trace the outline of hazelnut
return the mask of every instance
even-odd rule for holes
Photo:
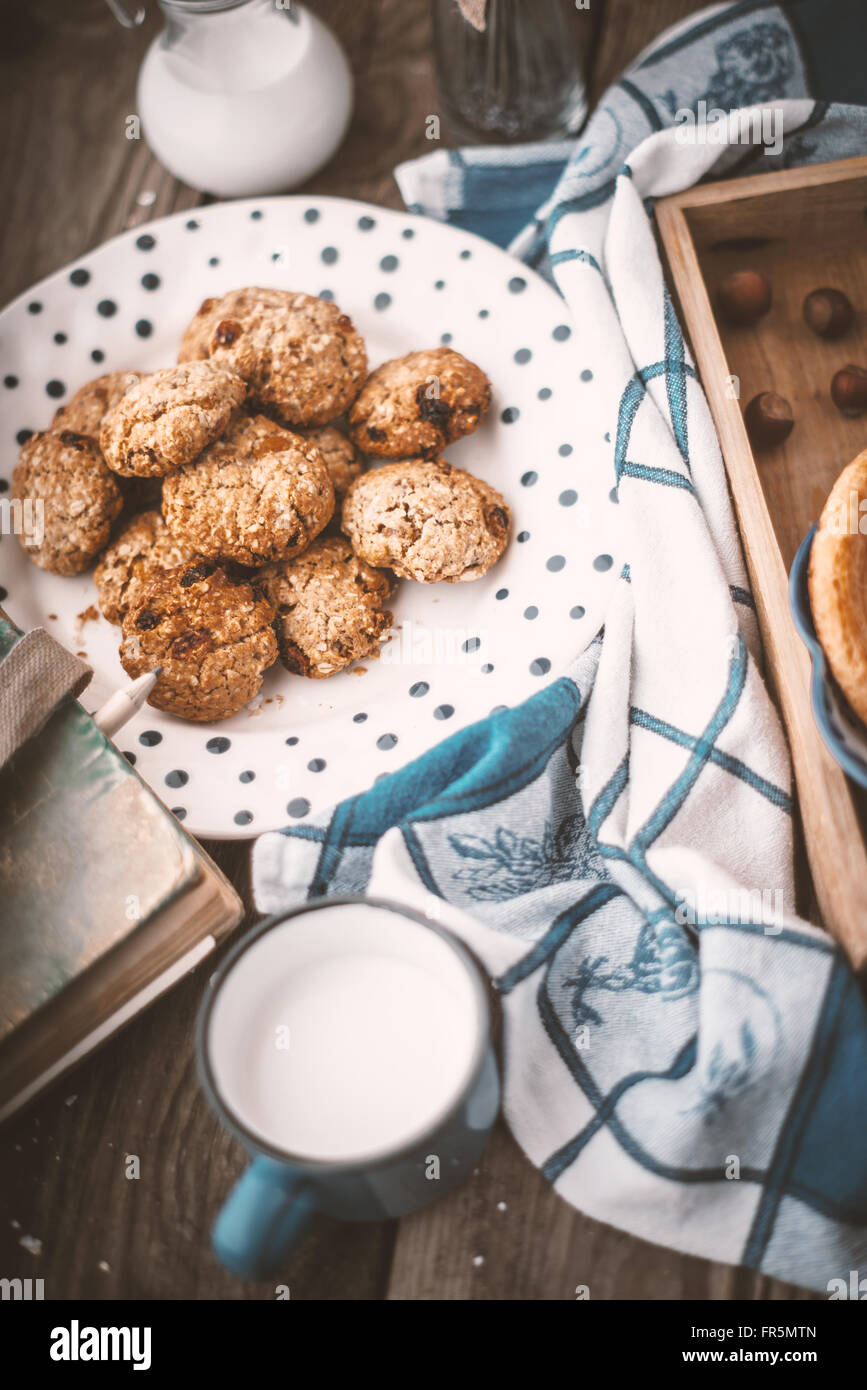
[[[803,305],[803,316],[808,327],[820,337],[828,339],[835,339],[844,335],[851,326],[854,315],[852,304],[846,295],[840,290],[826,287],[814,290],[806,296]]]
[[[763,273],[752,270],[735,271],[727,276],[717,286],[717,303],[722,316],[731,324],[741,326],[751,325],[768,312],[772,302],[772,293],[770,281]]]
[[[843,415],[853,418],[859,416],[867,411],[867,369],[853,364],[849,364],[834,375],[830,388],[832,400]]]
[[[783,442],[791,432],[794,426],[794,419],[790,402],[775,392],[764,392],[753,398],[746,407],[744,419],[752,444],[758,449],[772,448]]]

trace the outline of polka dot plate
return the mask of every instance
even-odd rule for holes
[[[117,734],[118,746],[167,805],[200,837],[242,838],[301,819],[314,810],[353,794],[499,706],[516,704],[554,678],[595,634],[616,572],[616,508],[610,495],[612,443],[595,423],[592,325],[573,324],[561,297],[536,274],[482,239],[431,220],[340,199],[291,197],[217,204],[150,223],[119,236],[22,295],[0,315],[0,490],[7,495],[0,541],[0,600],[19,627],[43,626],[94,666],[95,677],[82,702],[92,711],[127,680],[118,660],[119,631],[98,615],[92,574],[66,579],[38,570],[10,530],[8,489],[19,446],[31,431],[47,427],[54,409],[88,380],[111,369],[156,369],[174,362],[183,329],[204,298],[252,284],[302,290],[338,301],[364,335],[372,365],[409,351],[448,343],[480,364],[493,381],[494,406],[480,431],[446,450],[446,458],[495,484],[513,509],[514,536],[502,561],[478,582],[426,586],[403,582],[393,602],[396,632],[378,660],[366,661],[327,680],[307,680],[274,666],[254,702],[230,720],[210,726],[184,722],[147,707]]]

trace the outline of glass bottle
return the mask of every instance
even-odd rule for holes
[[[459,141],[471,143],[534,141],[563,137],[580,129],[587,111],[582,62],[590,41],[590,16],[572,0],[487,0],[486,5],[474,4],[475,12],[484,11],[485,28],[481,31],[466,18],[456,0],[433,0],[434,39],[440,103],[450,132]]]
[[[250,196],[284,191],[306,180],[332,156],[347,130],[352,108],[352,80],[345,54],[330,30],[297,0],[159,0],[166,27],[150,46],[139,73],[137,102],[144,135],[156,155],[173,175],[194,187],[221,197]],[[130,18],[119,0],[110,5],[122,22],[140,23],[143,11]]]

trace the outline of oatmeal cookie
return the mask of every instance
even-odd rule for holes
[[[98,440],[104,416],[116,405],[129,389],[143,381],[141,373],[131,371],[109,373],[87,383],[76,392],[67,403],[56,410],[50,429],[56,432],[65,429],[81,434],[89,435]]]
[[[364,462],[352,443],[342,431],[333,425],[326,426],[298,431],[312,444],[319,449],[331,479],[337,504],[341,503],[350,485],[364,471]]]
[[[382,609],[392,590],[392,575],[372,568],[355,555],[344,536],[317,540],[301,556],[270,566],[256,575],[256,582],[277,612],[275,627],[282,664],[292,673],[315,678],[328,677],[361,657],[378,656],[383,635],[393,624],[392,612]]]
[[[184,335],[179,355],[180,363],[206,358],[231,366],[249,383],[250,395],[256,406],[287,424],[324,424],[344,412],[355,398],[368,371],[365,344],[348,317],[334,304],[302,293],[253,287],[232,291],[218,299],[206,299]]]
[[[206,450],[199,459],[165,480],[163,491],[163,514],[174,539],[201,555],[232,560],[249,567],[300,553],[326,525],[334,511],[334,492],[327,469],[318,450],[306,440],[261,416],[240,416],[223,438]]]
[[[117,473],[126,476],[164,476],[192,460],[225,430],[233,413],[245,399],[246,387],[240,376],[228,367],[208,362],[192,362],[153,373],[129,390],[108,413],[102,423],[99,442],[106,462]]]
[[[862,721],[867,722],[867,535],[863,534],[858,523],[867,508],[867,453],[865,449],[841,472],[823,508],[810,551],[808,582],[810,605],[817,635],[836,681],[854,712]]]
[[[101,613],[110,623],[121,624],[125,613],[135,604],[155,573],[173,568],[191,558],[191,552],[177,542],[169,532],[159,511],[149,509],[134,516],[124,524],[119,533],[103,553],[94,575]]]
[[[375,457],[398,459],[414,456],[431,456],[449,444],[474,431],[491,404],[491,386],[483,371],[455,350],[444,348],[415,352],[384,363],[369,376],[350,411],[349,420],[351,437],[358,448]]]
[[[233,715],[258,693],[266,670],[277,658],[277,642],[271,625],[275,614],[270,604],[255,593],[248,583],[210,561],[198,558],[167,571],[155,573],[123,620],[120,659],[130,677],[138,677],[160,665],[163,670],[149,698],[149,704],[183,718],[198,721],[220,720]]]
[[[63,430],[36,433],[23,446],[12,478],[11,499],[22,504],[22,526],[18,528],[18,538],[29,557],[41,568],[67,576],[85,571],[109,539],[112,524],[124,505],[118,481],[106,466],[95,440],[87,435]]]
[[[429,461],[414,459],[387,464],[366,473],[352,485],[343,505],[342,526],[357,554],[373,566],[391,568],[397,575],[424,583],[469,581],[480,577],[498,561],[507,544],[510,527],[510,512],[502,496],[490,485],[438,458]]]

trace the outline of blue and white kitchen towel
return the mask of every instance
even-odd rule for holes
[[[866,110],[817,103],[802,36],[813,22],[812,69],[834,73],[827,50],[837,13],[867,40],[865,9],[846,0],[801,0],[787,7],[750,3],[714,7],[663,36],[605,96],[577,144],[435,154],[397,170],[404,199],[415,208],[510,240],[523,186],[544,190],[545,205],[517,242],[527,257],[556,279],[593,372],[596,405],[580,406],[582,429],[612,441],[608,464],[619,492],[625,566],[599,638],[554,683],[519,707],[494,714],[338,808],[259,840],[254,854],[255,899],[264,912],[326,893],[364,890],[431,906],[476,950],[498,982],[505,1018],[505,1113],[516,1139],[566,1200],[594,1217],[677,1250],[758,1269],[823,1291],[867,1266],[867,1010],[846,962],[824,934],[794,917],[791,785],[785,739],[760,677],[757,629],[714,427],[665,285],[648,212],[654,198],[733,170],[757,172],[865,152]],[[682,115],[761,103],[777,155],[739,142],[753,120],[731,117],[724,146]]]

